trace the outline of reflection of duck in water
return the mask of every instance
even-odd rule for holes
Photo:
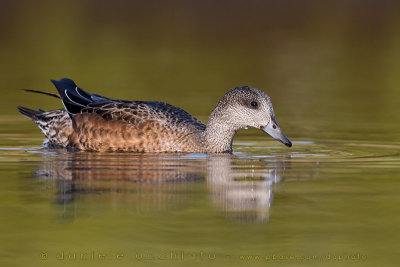
[[[161,102],[116,100],[94,94],[90,94],[77,87],[71,79],[63,79],[59,81],[52,81],[57,88],[65,108],[47,112],[41,110],[35,111],[27,108],[19,107],[20,112],[34,121],[43,132],[50,143],[77,148],[81,150],[104,151],[162,152],[200,152],[209,153],[232,152],[232,140],[238,130],[249,127],[259,128],[281,142],[290,147],[291,143],[278,126],[270,99],[265,93],[255,88],[244,86],[235,88],[224,95],[212,112],[206,126],[201,122],[182,109]]]
[[[254,169],[246,169],[244,165],[234,165],[235,161],[223,155],[214,155],[209,160],[207,165],[207,183],[210,189],[210,196],[214,206],[226,212],[226,215],[229,219],[240,222],[259,222],[269,220],[269,211],[273,198],[273,185],[281,180],[286,163],[283,161],[275,162],[274,167],[270,168],[265,168],[265,166],[258,166]],[[256,164],[260,164],[258,161]]]
[[[102,153],[80,152],[69,152],[61,149],[47,150],[43,152],[44,159],[43,164],[34,172],[34,176],[41,179],[42,183],[41,187],[52,188],[56,193],[57,202],[63,205],[66,210],[75,209],[76,205],[70,205],[73,201],[93,203],[99,201],[103,203],[117,204],[121,207],[127,206],[139,210],[162,210],[171,208],[191,201],[189,192],[193,192],[193,187],[200,181],[204,181],[204,161],[180,158],[181,154],[125,153]]]
[[[166,210],[180,206],[187,206],[204,193],[204,187],[199,184],[206,180],[209,197],[215,208],[222,211],[228,218],[236,221],[257,222],[267,220],[272,199],[272,187],[274,183],[279,181],[285,165],[284,161],[275,162],[273,167],[266,166],[265,162],[257,160],[252,161],[246,158],[246,165],[234,156],[229,154],[215,155],[204,158],[189,157],[181,154],[173,154],[93,153],[83,152],[73,153],[62,150],[56,150],[43,153],[46,159],[41,167],[35,172],[35,176],[43,179],[44,187],[56,189],[58,202],[63,204],[66,210],[75,209],[77,205],[67,205],[77,200],[92,203],[100,201],[104,204],[108,201],[120,207],[129,206],[130,210],[133,204],[137,211],[150,210]]]

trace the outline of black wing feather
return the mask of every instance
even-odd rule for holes
[[[98,95],[89,93],[80,88],[75,84],[73,80],[66,78],[59,80],[51,80],[57,89],[60,95],[65,108],[72,117],[75,114],[79,113],[84,109],[90,104],[100,101],[106,101],[111,99]]]

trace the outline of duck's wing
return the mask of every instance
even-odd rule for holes
[[[147,121],[157,121],[171,128],[187,131],[205,130],[205,125],[194,117],[184,110],[166,103],[151,101],[132,101],[116,100],[95,94],[91,94],[81,89],[70,79],[62,79],[58,81],[52,81],[58,90],[65,108],[72,118],[75,114],[84,113],[91,113],[100,115],[104,120],[117,121],[122,121],[130,124],[137,125]]]
[[[76,114],[81,113],[81,110],[87,107],[87,105],[91,103],[95,103],[111,101],[112,99],[102,96],[95,94],[91,94],[78,87],[71,79],[64,78],[58,81],[51,80],[57,89],[64,106],[68,113],[72,116]]]

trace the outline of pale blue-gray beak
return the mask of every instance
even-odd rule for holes
[[[266,126],[261,127],[261,131],[262,130],[267,133],[272,137],[278,141],[284,144],[289,147],[293,146],[292,145],[291,141],[284,135],[282,131],[279,127],[277,123],[275,118],[271,118],[271,122]]]

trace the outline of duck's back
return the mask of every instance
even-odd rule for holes
[[[86,107],[81,109],[79,113],[99,114],[105,121],[119,121],[128,123],[132,125],[138,125],[147,121],[157,121],[170,128],[175,131],[179,131],[185,133],[193,131],[203,130],[205,129],[205,125],[194,117],[184,110],[166,103],[153,101],[135,101],[113,100],[108,100],[104,101],[90,103]]]

